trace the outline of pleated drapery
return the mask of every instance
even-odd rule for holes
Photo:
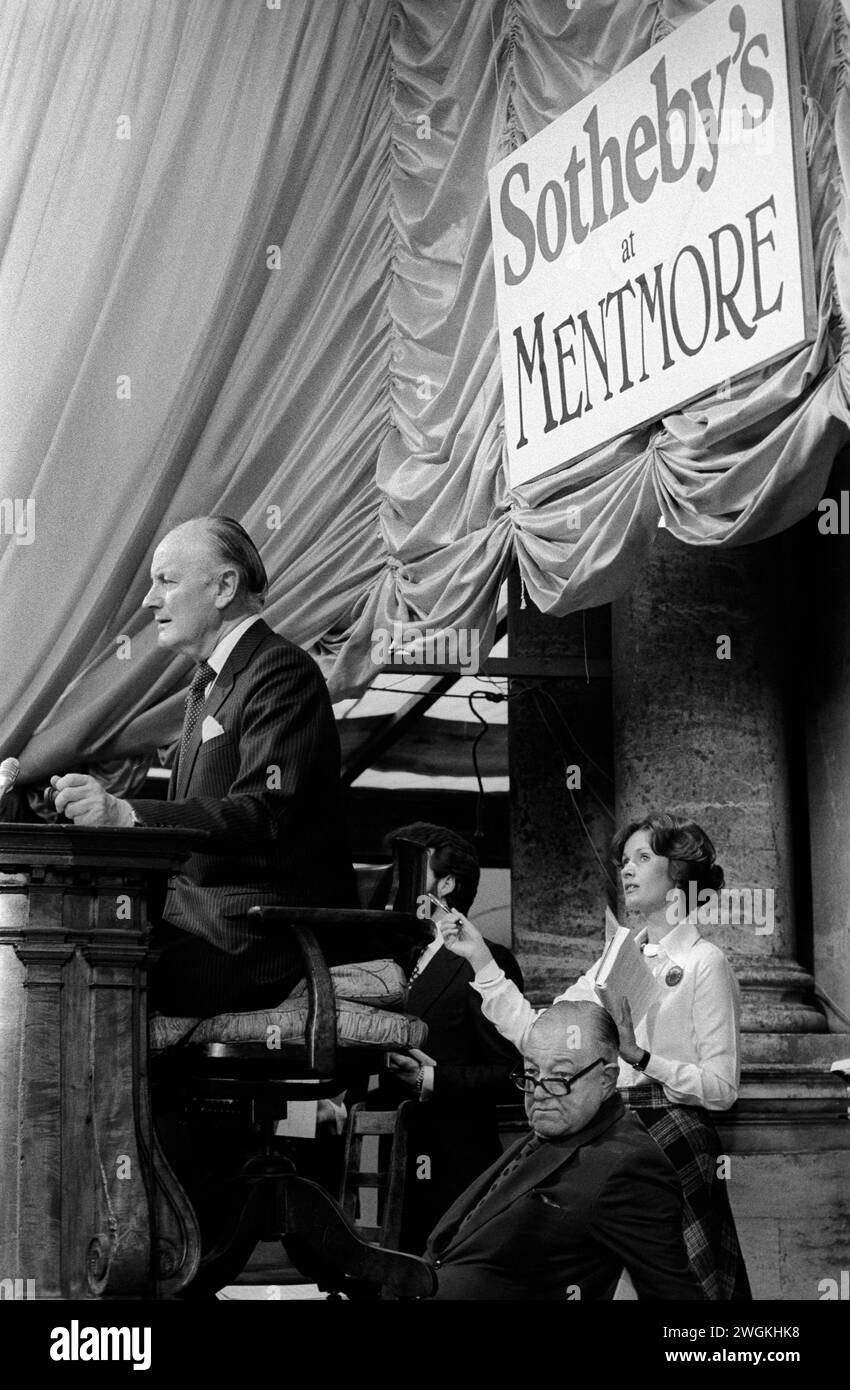
[[[660,523],[687,544],[744,544],[786,528],[817,505],[836,449],[847,436],[848,178],[847,16],[843,4],[799,0],[808,163],[819,315],[818,339],[791,358],[513,492],[506,485],[486,170],[703,6],[693,0],[372,0],[132,0],[5,0],[0,10],[0,362],[0,499],[4,528],[0,535],[0,755],[18,754],[28,779],[77,766],[86,756],[142,751],[170,741],[179,729],[187,663],[160,654],[141,602],[154,543],[173,522],[210,510],[239,516],[258,542],[271,577],[268,621],[320,657],[335,697],[358,692],[374,677],[372,632],[400,622],[475,629],[486,652],[500,586],[515,555],[531,602],[556,615],[613,599],[634,581]],[[14,501],[31,505],[32,535],[11,533]]]

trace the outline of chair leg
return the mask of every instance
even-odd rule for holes
[[[259,1217],[261,1209],[267,1201],[267,1195],[258,1188],[254,1188],[243,1194],[238,1214],[230,1213],[231,1219],[225,1229],[218,1224],[214,1243],[203,1251],[197,1274],[181,1295],[185,1299],[207,1298],[235,1280],[247,1264],[259,1239]]]
[[[319,1283],[327,1288],[346,1290],[349,1281],[381,1290],[383,1295],[398,1298],[425,1298],[432,1295],[436,1287],[436,1277],[432,1268],[417,1257],[366,1243],[358,1236],[354,1227],[331,1196],[316,1184],[295,1175],[279,1179],[280,1230],[287,1252],[305,1273],[320,1273]]]
[[[243,1271],[259,1241],[277,1234],[275,1184],[292,1170],[292,1164],[281,1156],[258,1155],[247,1161],[237,1176],[219,1184],[195,1199],[195,1208],[204,1239],[198,1272],[182,1296],[189,1298],[205,1298],[230,1283]]]
[[[271,1152],[248,1159],[237,1176],[213,1183],[191,1195],[204,1239],[198,1274],[180,1296],[187,1299],[206,1299],[241,1274],[259,1240],[279,1238],[292,1262],[306,1278],[324,1290],[355,1298],[430,1298],[436,1287],[436,1277],[430,1266],[417,1257],[365,1241],[330,1193],[316,1183],[295,1173],[291,1161]]]

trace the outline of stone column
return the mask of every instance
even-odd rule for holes
[[[801,650],[805,671],[814,957],[815,979],[841,1011],[850,1018],[850,533],[850,451],[844,450],[836,461],[827,495],[836,507],[814,513],[800,529],[795,568],[807,614],[807,640]],[[849,1026],[837,1016],[831,1015],[831,1028],[843,1031]]]
[[[561,618],[546,617],[530,604],[522,608],[518,582],[512,582],[509,615],[510,669],[525,673],[511,680],[508,729],[511,823],[511,885],[513,944],[523,969],[528,997],[545,1004],[595,960],[603,939],[605,906],[614,900],[614,877],[608,857],[613,825],[613,771],[611,764],[609,611],[606,607]]]
[[[755,1298],[821,1298],[827,1280],[838,1281],[849,1254],[846,1187],[850,1171],[850,1141],[846,1092],[830,1063],[849,1052],[849,1039],[826,1033],[827,1021],[812,998],[813,977],[798,961],[811,962],[809,878],[803,731],[797,702],[795,668],[809,659],[811,612],[796,611],[784,581],[786,538],[731,550],[684,546],[660,530],[653,556],[635,580],[633,592],[614,605],[612,628],[615,753],[618,819],[660,807],[688,814],[712,835],[729,887],[773,892],[773,931],[755,922],[704,929],[729,955],[743,988],[741,1090],[734,1110],[716,1117],[728,1169],[730,1196]]]
[[[716,1117],[729,1176],[729,1191],[755,1297],[819,1299],[828,1280],[838,1287],[850,1253],[847,1192],[850,1179],[850,1134],[845,1087],[829,1064],[850,1052],[850,1036],[824,1033],[827,1021],[812,1001],[810,963],[808,846],[802,724],[793,705],[794,664],[811,658],[812,602],[796,622],[781,581],[784,540],[730,551],[681,546],[661,531],[652,556],[612,614],[613,732],[604,666],[603,609],[588,613],[590,684],[575,672],[582,650],[582,615],[557,621],[512,603],[510,660],[526,672],[512,681],[512,694],[549,670],[547,687],[584,749],[616,777],[616,821],[659,808],[687,813],[712,834],[730,888],[772,890],[773,923],[726,924],[707,931],[729,954],[743,987],[742,1085],[734,1110]],[[582,969],[599,950],[606,892],[604,875],[585,836],[574,828],[561,754],[526,695],[511,701],[509,722],[514,941],[534,999],[543,1000]],[[596,804],[594,791],[610,804],[610,787],[597,773],[583,784],[581,808],[605,866],[613,819]],[[823,876],[850,862],[841,834],[848,818],[824,812]],[[820,714],[825,755],[839,760],[845,746],[850,786],[850,741],[832,739],[841,715],[837,703],[831,723]],[[844,920],[845,894],[832,907],[833,959]],[[822,922],[816,922],[814,957],[823,959]],[[816,901],[827,902],[815,859]],[[840,647],[833,664],[845,661]]]
[[[810,1000],[813,979],[795,960],[794,860],[808,851],[802,836],[794,837],[790,800],[786,663],[795,658],[780,600],[779,555],[773,542],[731,549],[685,546],[660,529],[651,559],[637,577],[632,592],[613,605],[612,642],[617,822],[654,810],[671,810],[696,820],[713,839],[729,888],[743,890],[729,922],[719,902],[719,924],[704,931],[728,953],[744,989],[743,1030],[769,1033],[824,1032],[826,1020]]]

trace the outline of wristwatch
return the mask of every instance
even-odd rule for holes
[[[632,1064],[634,1068],[642,1072],[645,1070],[650,1060],[651,1055],[649,1051],[644,1050],[638,1060]]]

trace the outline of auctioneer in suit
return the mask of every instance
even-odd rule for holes
[[[207,851],[192,855],[181,873],[172,878],[154,944],[163,950],[151,980],[152,1004],[163,1011],[196,1016],[276,1004],[284,998],[301,974],[298,952],[285,928],[256,923],[245,915],[251,906],[278,904],[357,906],[353,871],[347,851],[339,777],[339,743],[327,687],[318,667],[309,655],[258,619],[244,632],[216,678],[184,752],[172,772],[167,801],[131,799],[129,805],[145,825],[200,829],[213,835]],[[358,936],[328,956],[331,964],[369,958],[375,945]]]

